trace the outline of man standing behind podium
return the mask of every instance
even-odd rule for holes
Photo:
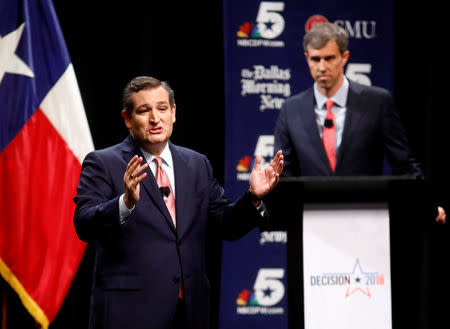
[[[122,115],[130,134],[123,142],[106,149],[92,152],[85,157],[77,190],[74,224],[78,235],[82,240],[95,245],[95,260],[91,301],[90,328],[156,328],[207,328],[209,311],[209,285],[205,268],[206,229],[208,221],[216,221],[219,225],[223,239],[236,239],[247,233],[261,221],[262,204],[260,199],[273,189],[277,183],[283,167],[283,157],[279,151],[267,168],[260,170],[261,157],[257,159],[251,174],[249,190],[234,204],[229,201],[213,176],[209,161],[205,156],[196,152],[173,144],[169,141],[175,120],[175,108],[174,94],[168,84],[150,77],[139,77],[132,80],[124,90]]]
[[[305,35],[303,41],[304,54],[312,76],[315,82],[312,87],[286,100],[280,112],[275,128],[275,149],[283,150],[284,160],[284,176],[356,176],[381,175],[385,156],[389,161],[394,175],[410,175],[425,178],[420,164],[413,156],[399,114],[395,108],[391,95],[386,89],[363,85],[347,79],[344,75],[344,69],[350,54],[348,48],[348,36],[345,30],[334,24],[328,22],[315,24]],[[436,221],[445,222],[445,211],[439,206]]]

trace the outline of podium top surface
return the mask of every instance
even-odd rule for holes
[[[382,188],[387,186],[392,183],[408,183],[418,181],[418,179],[414,176],[315,176],[307,176],[303,177],[280,177],[280,184],[292,184],[299,183],[308,187],[318,187],[323,186],[328,189],[332,187],[349,188],[367,187],[368,186],[375,188]]]
[[[305,200],[344,199],[367,200],[386,200],[388,194],[397,193],[408,194],[416,190],[424,190],[424,181],[412,176],[318,176],[316,177],[280,177],[279,186],[282,193],[288,193],[301,194]]]

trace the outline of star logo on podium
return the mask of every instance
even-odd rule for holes
[[[358,259],[356,259],[352,272],[347,274],[350,275],[350,285],[347,289],[345,297],[348,297],[357,292],[360,292],[370,298],[371,294],[368,285],[364,283],[369,277],[376,276],[379,272],[364,272]]]
[[[369,286],[384,285],[384,276],[378,272],[368,272],[364,271],[362,267],[358,258],[357,258],[351,272],[344,272],[324,273],[323,276],[331,278],[340,278],[344,282],[347,287],[345,295],[345,298],[349,297],[357,292],[361,293],[369,298],[372,296],[370,291]]]

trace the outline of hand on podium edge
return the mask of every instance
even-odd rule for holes
[[[446,213],[442,206],[438,206],[437,209],[438,213],[435,219],[436,222],[439,223],[445,224],[446,222]]]

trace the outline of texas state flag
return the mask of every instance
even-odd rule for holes
[[[51,0],[0,0],[0,273],[17,293],[25,307],[42,327],[46,328],[54,319],[65,297],[81,261],[86,246],[76,236],[72,220],[75,206],[72,200],[76,193],[76,186],[81,169],[81,163],[85,155],[94,148],[75,74]]]

